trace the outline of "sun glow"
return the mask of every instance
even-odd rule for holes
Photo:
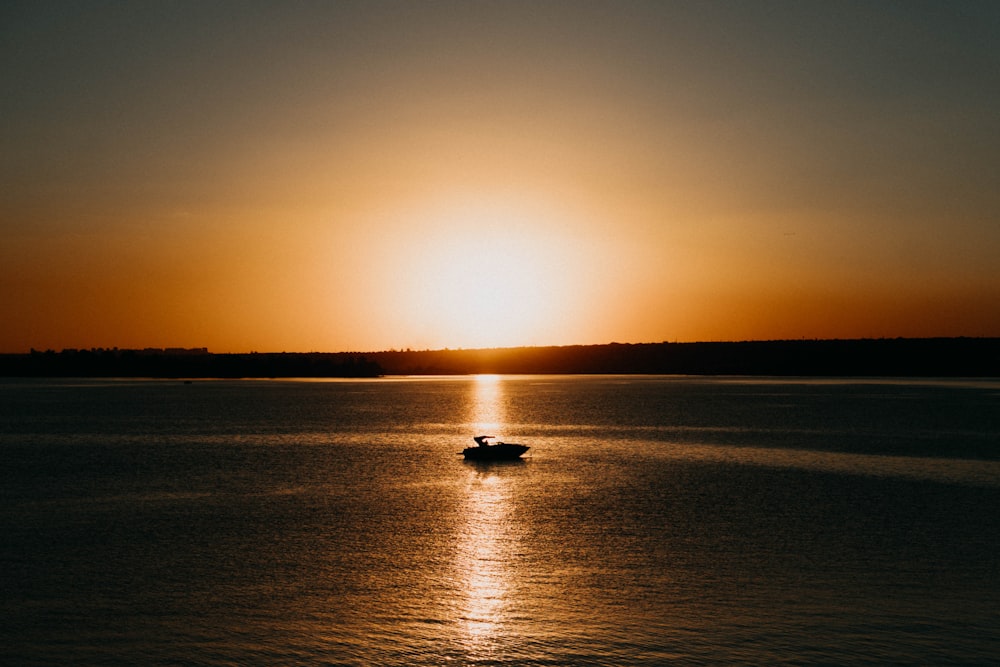
[[[423,314],[433,318],[435,327],[451,336],[463,346],[470,347],[497,345],[530,337],[532,330],[546,316],[547,290],[545,264],[540,251],[517,239],[505,238],[483,239],[468,235],[448,240],[445,246],[429,250],[417,272],[419,278],[414,286],[418,291],[414,301],[421,304]]]
[[[565,228],[538,213],[483,203],[442,214],[426,216],[400,240],[406,245],[396,253],[401,256],[396,292],[407,325],[420,331],[421,344],[431,347],[494,347],[549,343],[569,315],[578,309],[582,266],[586,263]]]

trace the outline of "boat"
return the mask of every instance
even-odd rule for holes
[[[473,438],[477,444],[476,446],[465,448],[462,453],[467,460],[482,461],[505,461],[518,460],[530,447],[521,444],[500,442],[489,443],[490,438],[495,440],[495,436],[480,435]]]

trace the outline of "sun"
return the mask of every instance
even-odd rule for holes
[[[543,344],[574,302],[573,275],[566,269],[573,264],[569,252],[572,246],[542,220],[522,214],[484,209],[461,211],[439,221],[411,243],[400,279],[401,312],[407,313],[405,326],[416,327],[429,347],[502,347]]]
[[[487,347],[509,345],[533,338],[535,328],[544,325],[549,295],[552,288],[542,251],[519,239],[490,234],[486,239],[474,233],[440,241],[439,247],[426,253],[419,269],[414,276],[415,302],[422,304],[421,320],[452,337],[463,347]]]

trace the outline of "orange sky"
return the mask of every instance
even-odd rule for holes
[[[1000,12],[997,3],[476,2],[472,3],[25,3],[6,3],[0,18],[0,351],[76,347],[208,347],[214,351],[327,351],[626,342],[901,336],[1000,336]]]

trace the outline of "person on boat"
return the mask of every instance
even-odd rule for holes
[[[481,447],[485,447],[489,446],[487,439],[494,436],[476,436],[472,439]]]

